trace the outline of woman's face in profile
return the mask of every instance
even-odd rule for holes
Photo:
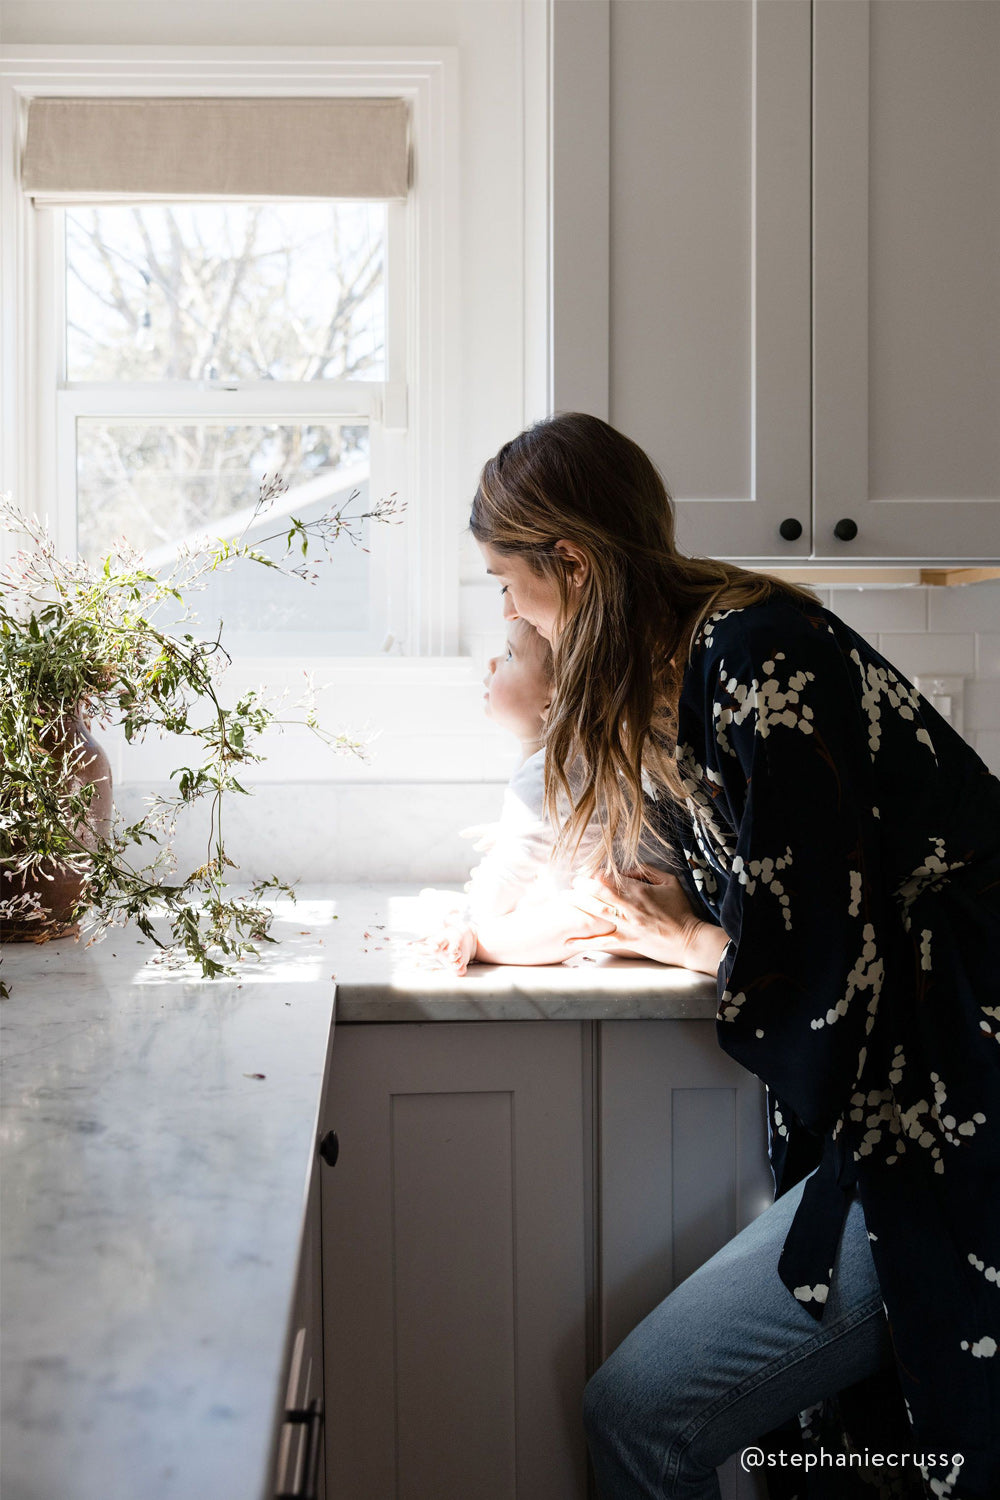
[[[549,578],[534,572],[526,558],[518,554],[502,553],[484,543],[477,543],[486,565],[487,572],[499,582],[503,599],[503,616],[506,621],[521,619],[533,626],[544,639],[553,644],[562,603],[557,584]]]

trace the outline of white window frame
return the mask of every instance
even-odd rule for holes
[[[0,487],[51,520],[60,550],[72,546],[68,461],[70,428],[80,413],[122,414],[120,391],[63,383],[57,331],[63,320],[48,291],[60,283],[61,240],[53,228],[60,214],[32,207],[19,187],[18,164],[28,102],[36,96],[398,96],[409,100],[415,176],[407,202],[389,207],[389,296],[406,301],[405,347],[390,348],[385,382],[317,382],[313,410],[303,411],[300,386],[250,382],[198,395],[198,415],[288,417],[292,403],[296,418],[365,415],[371,423],[373,499],[380,475],[390,475],[408,512],[383,553],[387,565],[374,583],[377,604],[386,602],[397,649],[410,658],[455,657],[458,647],[458,527],[453,435],[461,380],[458,365],[458,158],[457,54],[455,48],[281,48],[123,48],[81,49],[6,47],[0,67],[0,131],[6,146],[0,168],[0,237],[3,242],[0,339]],[[190,414],[190,392],[134,386],[127,411],[159,416]],[[313,658],[319,678],[336,680],[372,658]]]
[[[407,380],[407,205],[392,202],[387,206],[385,283],[388,304],[385,380],[292,382],[249,380],[206,382],[137,381],[112,383],[68,381],[65,368],[66,206],[37,206],[33,224],[41,286],[56,289],[51,299],[41,298],[37,313],[38,493],[56,496],[48,518],[57,549],[67,555],[77,548],[77,421],[92,418],[129,422],[182,420],[196,424],[233,421],[319,424],[354,417],[368,423],[370,468],[369,495],[373,501],[394,491],[404,496],[410,488],[410,436],[406,430]],[[407,629],[409,561],[405,528],[377,527],[371,541],[369,580],[372,622],[368,641],[351,643],[358,649],[377,650],[383,638],[404,636]],[[237,633],[227,630],[227,644],[246,658],[247,654]]]

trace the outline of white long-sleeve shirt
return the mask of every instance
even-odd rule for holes
[[[540,748],[517,768],[505,789],[499,820],[485,835],[492,842],[480,863],[473,870],[466,886],[471,920],[502,915],[512,911],[530,887],[536,896],[570,888],[574,875],[588,870],[601,843],[601,830],[595,819],[588,827],[573,857],[551,858],[557,835],[544,810],[545,750]]]
[[[544,809],[545,752],[542,748],[526,759],[514,772],[505,790],[499,821],[487,832],[488,851],[472,872],[466,888],[470,921],[508,914],[528,892],[539,898],[569,889],[575,877],[591,873],[598,862],[603,836],[597,817],[591,819],[575,851],[552,858],[557,834]],[[639,857],[645,862],[664,869],[678,868],[671,860],[670,850],[648,847],[644,842]],[[647,795],[654,795],[651,785],[646,784]],[[569,777],[572,787],[574,779],[571,769]]]

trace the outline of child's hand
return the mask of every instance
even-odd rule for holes
[[[421,940],[419,947],[441,966],[462,977],[466,974],[468,965],[475,957],[477,948],[477,934],[470,926],[446,925],[439,933]]]
[[[613,938],[616,928],[612,921],[604,917],[583,913],[575,903],[577,898],[570,893],[558,893],[541,899],[528,895],[512,912],[479,922],[477,934],[477,956],[480,963],[528,965],[548,965],[562,962],[580,952],[582,944]]]

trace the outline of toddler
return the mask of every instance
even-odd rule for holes
[[[593,819],[572,856],[552,857],[556,834],[544,811],[544,728],[554,686],[552,649],[532,626],[519,618],[510,621],[504,653],[489,660],[484,692],[486,714],[518,738],[522,757],[506,789],[492,846],[467,883],[467,907],[448,916],[443,932],[423,945],[445,966],[462,975],[470,962],[513,964],[550,964],[566,959],[596,938],[614,939],[615,923],[581,909],[573,892],[574,880],[593,871],[600,858],[601,830]],[[627,957],[620,944],[613,951]]]

